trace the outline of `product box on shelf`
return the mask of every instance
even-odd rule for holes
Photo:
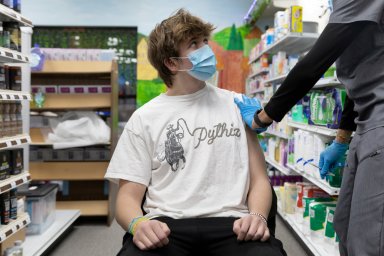
[[[312,238],[318,241],[323,240],[324,240],[324,235],[325,231],[324,231],[326,219],[327,208],[330,207],[334,210],[336,206],[336,202],[335,201],[333,202],[314,202],[310,203],[309,207],[310,209],[310,234]]]
[[[0,89],[3,90],[7,89],[6,81],[5,72],[5,68],[3,64],[0,64]]]
[[[300,6],[291,6],[291,7],[287,9],[289,20],[289,30],[290,32],[301,33],[303,32],[303,8]]]
[[[27,211],[30,217],[31,221],[27,228],[27,234],[40,234],[46,230],[55,220],[56,195],[57,191],[57,184],[40,184],[38,185],[31,185],[25,190],[21,189],[18,191],[20,195],[26,196],[26,205]]]
[[[10,195],[9,191],[1,194],[0,195],[0,211],[1,223],[2,225],[6,225],[9,223],[10,219]]]
[[[346,93],[345,89],[333,88],[332,89],[318,90],[311,92],[310,101],[310,113],[308,121],[309,124],[325,126],[329,128],[335,129],[339,127],[344,104],[345,103]]]
[[[23,158],[23,149],[14,149],[12,150],[8,150],[10,151],[11,159],[10,175],[15,175],[20,174],[23,170],[23,163],[24,159]]]
[[[0,151],[0,180],[4,180],[5,179],[9,176],[11,164],[11,158],[9,149],[4,151]]]

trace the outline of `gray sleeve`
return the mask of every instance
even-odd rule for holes
[[[382,0],[333,0],[333,11],[330,17],[329,23],[350,23],[358,21],[372,21],[376,23],[380,23],[383,19],[384,1]]]

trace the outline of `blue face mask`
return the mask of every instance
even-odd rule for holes
[[[216,70],[216,59],[214,54],[210,47],[206,45],[188,54],[188,57],[177,57],[180,58],[188,58],[192,64],[192,68],[187,70],[178,70],[181,71],[186,71],[192,76],[199,80],[204,81],[208,80],[210,78],[215,74]]]

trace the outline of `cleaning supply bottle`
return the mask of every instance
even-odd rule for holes
[[[40,71],[43,69],[45,58],[45,56],[41,50],[38,44],[35,44],[31,51],[30,62],[32,72],[33,71]]]

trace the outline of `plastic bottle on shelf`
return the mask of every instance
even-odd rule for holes
[[[20,240],[16,240],[14,243],[14,248],[13,246],[14,250],[13,255],[16,256],[23,256],[23,254],[22,241]]]
[[[21,11],[21,0],[10,0],[13,1],[13,8],[16,12],[20,13]]]
[[[7,248],[4,252],[4,256],[15,256],[14,251],[14,247],[9,247],[11,248]]]
[[[3,23],[1,23],[2,37],[2,47],[10,49],[10,32],[5,30],[4,31]]]
[[[20,31],[18,22],[7,22],[2,24],[4,24],[4,30],[9,32],[10,38],[10,49],[17,51],[20,51],[21,49],[21,43],[20,45],[21,39],[21,33]]]
[[[41,50],[39,46],[39,44],[35,44],[31,51],[30,62],[32,72],[33,71],[41,71],[43,68],[45,59],[45,55],[44,54]]]

